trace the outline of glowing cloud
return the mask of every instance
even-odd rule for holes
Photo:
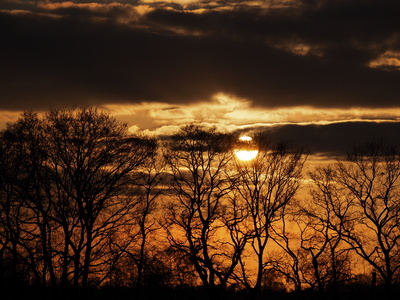
[[[400,70],[400,52],[387,51],[374,60],[369,63],[369,67],[373,68],[377,68],[389,70]]]
[[[375,122],[395,122],[399,120],[400,108],[363,108],[341,109],[306,107],[286,107],[273,109],[253,107],[251,101],[226,94],[220,93],[215,95],[208,101],[190,104],[151,103],[147,102],[129,105],[106,105],[102,107],[118,118],[132,126],[132,131],[143,130],[154,135],[162,135],[174,133],[180,125],[197,122],[210,127],[215,126],[219,131],[230,132],[240,129],[247,129],[259,126],[269,126],[289,124],[296,124],[300,125],[315,124],[323,125],[332,123],[366,121]]]

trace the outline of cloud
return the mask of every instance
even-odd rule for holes
[[[183,1],[147,2],[123,1],[108,2],[100,1],[3,1],[0,7],[0,33],[2,37],[0,76],[0,109],[17,110],[28,108],[37,109],[74,104],[119,104],[164,103],[175,105],[212,101],[214,95],[222,93],[245,99],[254,107],[266,108],[309,107],[346,109],[356,107],[380,108],[397,107],[400,93],[398,61],[400,28],[399,9],[395,1],[292,1]]]
[[[400,52],[396,52],[388,51],[382,54],[374,60],[369,62],[369,66],[372,68],[376,68],[385,69],[389,71],[392,70],[400,71]]]
[[[289,139],[294,138],[296,142],[303,141],[300,135],[293,129],[286,133],[280,128],[290,128],[298,126],[306,131],[310,128],[312,133],[315,126],[319,128],[329,128],[333,126],[339,127],[343,124],[364,124],[365,133],[355,135],[355,138],[364,137],[373,133],[368,126],[376,126],[373,128],[384,128],[378,124],[399,124],[400,107],[375,109],[362,108],[352,109],[341,109],[306,107],[263,108],[259,107],[255,108],[250,101],[221,93],[213,96],[211,101],[190,104],[146,103],[123,105],[106,105],[102,107],[122,121],[126,122],[134,131],[141,130],[156,136],[175,133],[179,126],[199,122],[207,126],[214,127],[223,132],[269,130],[273,132],[278,132],[275,136],[281,136]],[[340,143],[341,139],[337,139],[338,134],[344,134],[340,129],[337,134],[332,134],[332,143]],[[386,132],[382,132],[382,136],[388,135]],[[338,146],[334,145],[334,149]]]
[[[308,154],[310,159],[314,163],[321,163],[333,162],[338,159],[346,159],[348,154],[355,146],[374,141],[383,141],[388,144],[400,147],[400,122],[378,122],[346,121],[344,122],[322,124],[284,124],[268,126],[262,125],[234,130],[239,134],[253,136],[259,133],[266,133],[268,138],[275,143],[286,142],[293,146],[299,146]]]
[[[50,107],[63,107],[73,105],[96,105],[109,111],[120,120],[128,123],[132,131],[143,131],[150,134],[163,135],[175,132],[180,125],[192,122],[201,122],[224,131],[241,131],[267,130],[276,139],[284,139],[308,147],[313,154],[332,155],[344,154],[355,142],[384,137],[389,141],[399,142],[400,48],[400,8],[397,0],[360,1],[356,0],[272,0],[268,1],[248,0],[227,1],[179,0],[51,1],[2,0],[0,4],[0,35],[2,39],[0,50],[0,127],[4,128],[6,122],[14,121],[22,110],[46,111]]]
[[[384,122],[380,123],[364,122],[344,122],[335,124],[321,125],[307,125],[303,126],[291,125],[278,126],[267,129],[272,139],[277,140],[289,141],[294,144],[303,146],[313,155],[335,158],[344,158],[348,152],[352,150],[355,145],[383,139],[387,143],[400,146],[400,122]],[[259,128],[259,130],[265,130],[265,128]]]

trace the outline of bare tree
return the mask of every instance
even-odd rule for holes
[[[2,202],[3,214],[1,219],[7,243],[3,244],[11,252],[14,272],[16,272],[17,260],[20,265],[19,268],[25,268],[29,277],[33,278],[36,284],[45,285],[48,278],[53,286],[56,280],[53,262],[53,254],[50,250],[52,243],[52,235],[54,226],[51,222],[49,214],[52,209],[51,204],[48,200],[47,195],[50,189],[50,181],[46,164],[46,155],[43,150],[47,145],[42,133],[42,124],[36,114],[26,111],[17,122],[8,125],[6,130],[2,132],[3,168],[2,176],[3,182],[2,190],[4,197]]]
[[[397,148],[379,141],[359,145],[354,147],[353,151],[349,153],[348,162],[338,163],[336,180],[345,188],[345,194],[348,204],[351,208],[353,216],[353,223],[343,227],[345,237],[360,257],[370,264],[383,280],[389,294],[392,285],[399,275],[400,265],[400,249],[399,245],[400,235],[400,203],[399,199],[400,167],[400,155]]]
[[[23,230],[24,216],[22,207],[23,202],[18,196],[18,190],[15,182],[26,174],[24,170],[24,164],[19,154],[22,149],[15,146],[14,140],[18,137],[14,133],[2,131],[0,138],[0,247],[0,275],[2,279],[0,283],[3,287],[14,284],[22,279],[21,269],[21,265],[25,259],[24,255],[19,251],[20,244],[23,237]],[[25,268],[24,272],[27,277],[33,273]]]
[[[123,196],[131,172],[147,161],[155,147],[154,141],[127,135],[127,127],[108,115],[93,108],[80,108],[82,109],[52,110],[45,117],[44,131],[51,147],[47,151],[49,166],[53,172],[57,196],[63,203],[57,203],[57,207],[67,207],[67,210],[61,210],[58,215],[64,230],[65,244],[64,259],[68,259],[72,253],[74,269],[74,285],[80,284],[84,288],[88,283],[88,279],[94,262],[102,257],[103,238],[107,231],[119,226],[121,218],[125,216],[127,207],[121,207],[121,202],[119,196]],[[68,214],[66,219],[64,213]]]
[[[31,113],[26,113],[15,123],[10,125],[2,134],[2,140],[9,149],[10,169],[16,171],[5,173],[3,180],[3,193],[8,188],[12,193],[5,193],[13,198],[13,209],[16,213],[10,214],[10,198],[2,203],[8,212],[2,215],[2,222],[15,225],[12,234],[17,237],[14,243],[9,239],[2,244],[27,265],[33,277],[45,287],[49,282],[51,286],[73,284],[77,287],[86,287],[89,282],[89,275],[103,271],[103,264],[109,260],[107,250],[107,237],[126,223],[127,215],[134,205],[127,201],[126,186],[130,179],[131,173],[146,162],[156,147],[154,140],[144,137],[128,135],[126,125],[118,123],[114,118],[93,108],[74,108],[63,110],[51,110],[42,119]],[[4,235],[10,237],[11,230]]]
[[[235,189],[239,196],[235,199],[237,207],[241,207],[242,211],[241,215],[246,217],[244,221],[237,224],[244,235],[250,236],[249,243],[252,255],[256,257],[256,272],[255,281],[250,280],[250,270],[242,256],[240,260],[243,284],[248,288],[257,292],[260,288],[262,284],[262,277],[268,263],[266,260],[266,249],[271,236],[273,226],[282,216],[282,212],[285,208],[294,198],[300,186],[300,182],[302,169],[306,156],[301,150],[290,147],[285,143],[281,143],[274,145],[270,143],[265,135],[261,134],[255,137],[255,141],[258,142],[259,153],[255,159],[250,161],[243,161],[237,160],[236,168],[239,176],[239,179],[235,185]]]
[[[166,208],[166,223],[168,227],[168,238],[173,247],[187,256],[192,263],[203,285],[212,290],[218,287],[224,289],[238,261],[238,249],[231,243],[225,232],[224,224],[221,219],[224,212],[224,204],[228,195],[232,190],[232,185],[227,175],[227,171],[233,155],[231,148],[232,137],[197,125],[191,124],[180,129],[179,133],[175,135],[168,148],[166,157],[172,176],[173,197]]]
[[[137,189],[134,191],[138,198],[138,203],[133,218],[138,227],[138,238],[137,240],[139,245],[137,255],[134,256],[137,267],[137,286],[140,287],[145,285],[146,266],[149,255],[156,256],[156,243],[157,237],[153,234],[160,229],[157,213],[160,206],[160,197],[164,193],[163,178],[165,166],[165,162],[160,153],[154,152],[149,161],[142,169],[139,173],[139,177],[137,181]],[[153,254],[150,252],[149,245],[153,245]],[[154,240],[152,242],[148,241],[150,237]]]
[[[273,269],[284,275],[289,286],[288,287],[292,286],[295,292],[298,293],[302,291],[304,282],[302,270],[302,267],[306,259],[305,255],[301,247],[302,239],[299,238],[299,230],[296,223],[292,219],[294,214],[289,206],[282,209],[279,225],[272,227],[272,232],[271,237],[274,241],[281,249],[283,251],[274,251],[269,254],[268,261]]]
[[[146,164],[142,165],[131,177],[131,184],[127,187],[130,202],[136,204],[128,214],[129,225],[123,235],[124,242],[117,242],[118,251],[121,257],[125,256],[124,260],[128,261],[136,267],[132,281],[137,288],[141,288],[148,285],[147,279],[155,274],[151,274],[154,260],[159,252],[162,244],[160,237],[159,231],[162,227],[159,222],[161,201],[163,195],[166,188],[165,183],[165,161],[162,152],[162,148],[157,151],[153,151],[149,157]]]
[[[283,253],[275,254],[273,262],[274,268],[285,275],[296,291],[300,292],[303,286],[309,287],[318,292],[337,293],[338,285],[351,279],[352,264],[351,257],[351,249],[345,241],[343,235],[345,225],[348,229],[353,223],[350,205],[336,179],[336,173],[334,169],[328,166],[323,168],[318,168],[313,172],[309,173],[311,179],[310,190],[311,198],[307,197],[301,201],[288,206],[283,211],[280,225],[273,228],[274,234],[272,238],[281,248]]]
[[[312,197],[299,213],[305,215],[305,219],[312,231],[308,234],[309,238],[303,239],[307,241],[307,246],[303,245],[303,249],[308,251],[312,256],[312,262],[315,281],[319,290],[323,290],[327,287],[331,288],[335,290],[339,283],[347,281],[351,278],[351,250],[345,242],[344,235],[344,228],[350,229],[354,224],[354,216],[351,210],[352,203],[347,201],[343,190],[335,179],[336,171],[328,166],[324,168],[318,168],[310,174],[313,184],[310,189],[310,193]]]

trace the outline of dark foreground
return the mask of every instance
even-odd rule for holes
[[[26,300],[92,300],[137,300],[157,299],[168,300],[259,300],[263,299],[274,300],[343,300],[352,300],[356,299],[371,300],[379,300],[383,299],[388,300],[400,299],[400,286],[393,286],[389,291],[383,287],[379,286],[373,289],[369,286],[362,285],[360,286],[346,286],[336,290],[318,292],[310,290],[306,290],[299,293],[282,291],[261,291],[257,294],[247,291],[234,291],[230,290],[222,292],[217,290],[212,291],[202,288],[178,288],[156,287],[144,289],[121,288],[107,287],[96,289],[89,289],[85,291],[68,288],[54,290],[22,286],[17,287],[3,286],[0,299],[15,300],[23,299]]]

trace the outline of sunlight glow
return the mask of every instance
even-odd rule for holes
[[[251,130],[251,128],[257,128],[269,126],[293,124],[302,125],[322,125],[345,122],[399,122],[400,107],[376,108],[364,108],[360,107],[346,108],[319,108],[308,106],[286,107],[271,108],[253,107],[250,100],[240,98],[228,94],[218,93],[211,98],[202,102],[191,103],[184,103],[141,102],[134,104],[107,104],[100,107],[113,115],[119,120],[132,126],[135,132],[139,129],[152,135],[161,136],[167,134],[174,134],[179,126],[195,122],[200,122],[209,127],[215,126],[220,132],[233,132],[237,130]],[[0,110],[0,126],[8,121]]]
[[[253,159],[257,156],[258,152],[258,150],[234,150],[234,152],[237,158],[244,161],[248,161]]]
[[[245,141],[249,142],[252,141],[252,138],[248,136],[243,136],[238,139],[241,141]]]
[[[252,138],[248,136],[243,136],[239,138],[239,149],[235,149],[234,152],[237,158],[244,161],[248,161],[254,159],[258,154],[258,150],[253,148],[252,142]]]

